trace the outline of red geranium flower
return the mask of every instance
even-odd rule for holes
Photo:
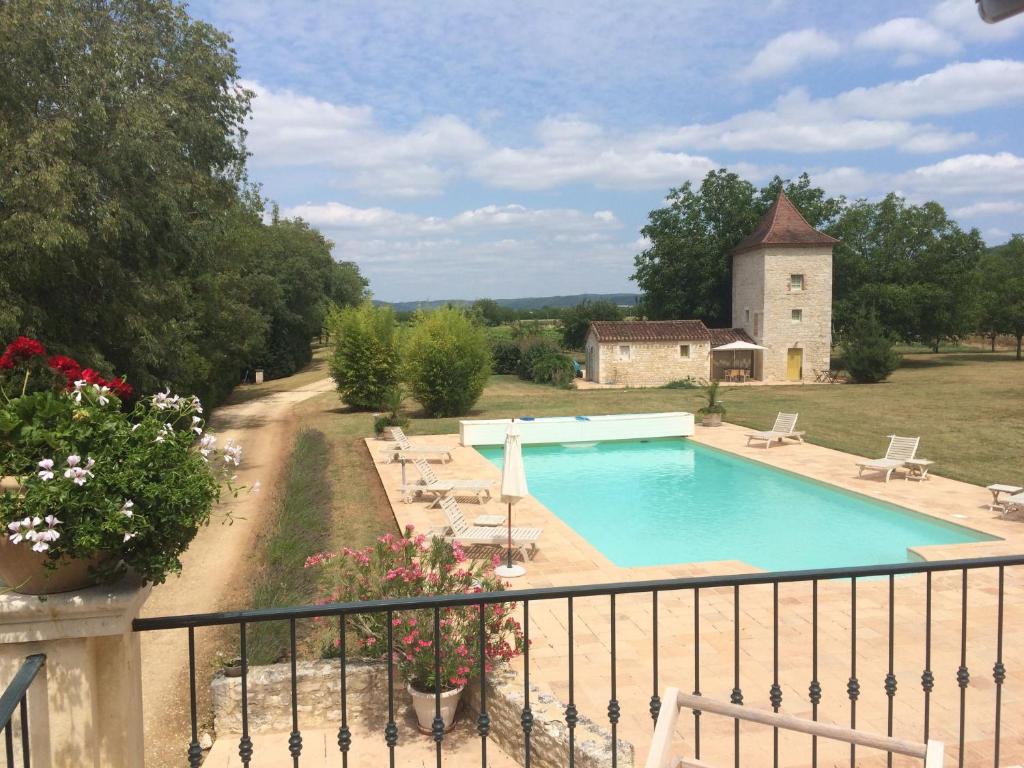
[[[36,356],[45,356],[46,352],[45,347],[38,341],[25,336],[19,336],[7,346],[6,350],[3,356],[0,360],[3,360],[3,367],[10,368],[15,364],[23,360],[26,360]]]
[[[69,387],[73,385],[74,381],[78,380],[81,376],[82,371],[79,363],[70,357],[63,355],[54,355],[47,360],[50,368],[62,374],[65,378]]]

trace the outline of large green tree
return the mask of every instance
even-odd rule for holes
[[[731,325],[731,250],[753,230],[782,189],[813,227],[826,228],[833,224],[843,208],[844,200],[830,197],[820,188],[813,186],[806,173],[794,181],[776,177],[759,189],[735,173],[721,169],[708,173],[698,188],[689,182],[669,191],[666,206],[650,212],[648,223],[641,232],[651,245],[635,257],[634,279],[642,290],[641,311],[652,319],[676,319],[699,318],[715,326]]]
[[[1022,360],[1022,343],[1024,339],[1024,234],[1015,234],[1007,244],[989,250],[979,261],[978,276],[981,329],[987,334],[1010,334],[1016,339],[1016,358]]]
[[[847,207],[830,232],[840,240],[834,250],[834,294],[836,326],[843,331],[864,308],[874,309],[887,332],[906,341],[924,343],[936,349],[942,340],[963,337],[977,328],[977,309],[974,274],[985,245],[977,230],[965,231],[949,218],[942,206],[934,202],[912,205],[893,192],[874,204],[861,200]]]
[[[582,349],[585,343],[587,332],[592,321],[597,320],[620,320],[624,317],[622,310],[613,302],[605,300],[585,300],[575,306],[564,311],[561,318],[562,328],[562,346],[567,349]]]

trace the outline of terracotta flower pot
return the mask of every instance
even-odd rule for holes
[[[415,689],[412,685],[408,683],[407,690],[411,696],[418,723],[419,729],[425,733],[431,733],[436,710],[435,694],[421,692]],[[441,693],[440,712],[445,731],[449,731],[454,723],[456,713],[465,685],[455,689]]]
[[[709,427],[716,427],[721,426],[722,420],[722,415],[719,413],[711,413],[702,415],[702,426]]]
[[[34,552],[28,544],[11,544],[5,533],[0,535],[0,579],[8,585],[14,592],[31,595],[47,595],[79,590],[96,585],[96,579],[88,572],[103,562],[101,557],[85,559],[69,559],[61,561],[54,570],[45,567],[48,560],[45,554]]]

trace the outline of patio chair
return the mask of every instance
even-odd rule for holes
[[[802,444],[804,432],[795,430],[798,414],[790,414],[779,412],[774,425],[771,430],[754,432],[746,435],[748,439],[748,446],[754,441],[764,441],[766,450],[776,440],[781,444],[785,439],[790,439]]]
[[[400,427],[390,427],[394,438],[394,444],[382,452],[388,456],[384,463],[388,463],[403,458],[408,458],[419,456],[440,458],[443,463],[451,460],[453,448],[445,447],[437,447],[415,446],[411,443]]]
[[[440,506],[445,512],[450,527],[440,535],[445,540],[463,545],[505,546],[508,542],[509,534],[507,528],[498,526],[472,526],[467,523],[455,497],[446,496],[440,500]],[[537,550],[537,541],[543,532],[542,528],[523,528],[513,527],[511,531],[512,547],[519,551],[524,559],[534,556]]]
[[[860,478],[865,470],[870,470],[883,472],[886,484],[895,470],[904,467],[907,461],[914,459],[920,439],[919,437],[901,437],[894,435],[890,435],[890,443],[884,458],[872,460],[858,464]]]
[[[645,768],[711,768],[711,764],[672,755],[672,743],[679,714],[683,708],[761,724],[767,726],[880,750],[923,760],[923,768],[942,768],[944,747],[942,742],[930,740],[926,743],[910,741],[777,713],[752,707],[721,702],[701,696],[685,694],[675,688],[666,689]]]
[[[412,464],[416,467],[421,476],[421,482],[401,485],[399,489],[403,494],[403,500],[409,502],[423,494],[432,494],[434,498],[428,508],[436,506],[444,496],[460,492],[475,495],[479,503],[491,498],[491,489],[494,483],[488,480],[468,479],[440,479],[425,460],[418,458],[412,460]]]

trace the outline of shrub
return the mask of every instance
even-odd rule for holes
[[[707,383],[691,376],[684,377],[686,378],[671,381],[662,386],[663,388],[672,389],[695,389],[703,386],[707,386]]]
[[[485,333],[460,310],[446,307],[426,313],[418,311],[405,348],[405,376],[414,396],[423,406],[427,414],[434,417],[460,416],[466,414],[482,393],[491,371],[491,356]]]
[[[521,356],[520,344],[505,339],[492,342],[491,348],[493,360],[494,372],[498,374],[517,374]]]
[[[575,367],[571,358],[565,355],[556,353],[548,353],[536,360],[533,366],[533,381],[537,383],[548,384],[564,388],[569,388],[573,386],[575,377]]]
[[[420,691],[451,690],[467,684],[479,675],[481,649],[487,672],[496,663],[512,659],[523,651],[524,639],[520,624],[513,618],[514,603],[488,604],[484,618],[484,646],[480,645],[480,610],[478,606],[441,608],[440,637],[434,636],[433,615],[429,610],[406,610],[394,612],[390,627],[385,612],[354,614],[349,618],[362,656],[384,659],[388,658],[388,637],[392,638],[394,659],[404,680]],[[389,534],[379,537],[375,545],[361,550],[344,549],[341,553],[321,553],[307,559],[306,568],[324,568],[325,602],[378,600],[420,596],[505,591],[504,583],[492,574],[486,564],[469,560],[460,547],[436,538],[415,535],[409,525],[400,538]],[[318,622],[314,627],[313,646],[323,658],[338,657],[339,640],[335,622]],[[435,676],[435,642],[440,643],[440,679]]]
[[[385,407],[388,393],[399,381],[399,357],[394,314],[390,308],[373,306],[369,301],[359,306],[332,313],[329,319],[331,333],[336,339],[336,348],[330,364],[330,371],[336,382],[342,400],[351,407],[362,410],[378,410]]]
[[[886,336],[883,326],[874,312],[867,312],[856,318],[849,329],[843,342],[843,355],[845,367],[853,381],[859,383],[875,383],[883,381],[899,366],[902,357],[894,350],[892,341]]]
[[[386,427],[400,427],[404,429],[409,426],[410,421],[408,417],[404,416],[401,412],[402,405],[404,400],[404,391],[399,387],[395,387],[387,393],[386,402],[388,412],[379,416],[374,423],[374,431],[377,436],[381,435]]]
[[[724,416],[726,413],[726,409],[722,401],[718,399],[718,395],[720,384],[716,381],[708,384],[705,388],[706,405],[700,408],[698,412],[703,415],[718,414]]]
[[[517,370],[517,374],[522,380],[534,380],[534,365],[541,359],[548,356],[560,354],[560,350],[557,344],[541,336],[530,336],[524,338],[520,343],[520,360]]]

